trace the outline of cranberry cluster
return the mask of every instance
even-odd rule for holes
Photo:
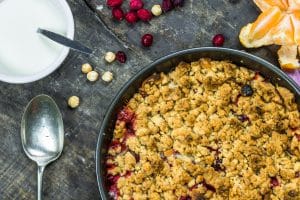
[[[121,7],[122,3],[123,5],[123,0],[107,0],[107,6],[113,8],[112,11],[112,15],[116,20],[120,21],[124,19],[129,23],[132,24],[138,21],[139,20],[146,22],[150,21],[152,18],[152,13],[147,9],[143,8],[144,4],[142,0],[131,0],[129,1],[129,5],[130,11],[125,14],[124,13]],[[184,0],[162,0],[162,1],[161,5],[164,12],[167,12],[171,10],[176,7],[182,7],[184,3]]]
[[[130,0],[129,5],[130,11],[124,14],[123,9],[122,11],[121,5],[123,4],[123,0],[107,0],[107,6],[113,8],[112,10],[112,14],[113,18],[119,21],[123,20],[125,18],[126,21],[130,24],[136,23],[139,20],[146,22],[150,21],[152,19],[152,15],[150,11],[146,9],[142,8],[144,7],[144,4],[142,0]]]
[[[124,18],[129,24],[133,24],[140,20],[144,22],[149,22],[152,18],[153,16],[150,10],[144,8],[144,2],[141,0],[130,0],[129,3],[129,11],[125,13],[121,7],[122,3],[123,5],[123,0],[107,0],[106,3],[108,7],[112,8],[112,15],[114,19],[118,21],[122,21]],[[184,0],[162,0],[161,6],[163,11],[167,12],[171,10],[176,7],[182,7],[184,3]],[[141,44],[145,47],[149,47],[152,45],[153,41],[153,36],[150,34],[145,34],[141,39]]]

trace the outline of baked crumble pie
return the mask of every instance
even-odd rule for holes
[[[144,81],[140,89],[118,115],[111,144],[109,148],[106,162],[110,196],[115,199],[142,200],[148,199],[155,200],[165,199],[170,200],[200,200],[211,199],[218,200],[229,199],[244,200],[265,199],[300,200],[300,128],[299,111],[295,102],[295,97],[288,89],[273,85],[257,73],[246,68],[237,66],[227,61],[215,61],[208,59],[201,59],[197,62],[187,63],[181,62],[174,70],[167,74],[154,74]]]

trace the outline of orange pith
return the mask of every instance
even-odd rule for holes
[[[253,0],[255,4],[259,7],[262,12],[258,17],[255,22],[249,24],[241,29],[240,35],[239,37],[241,42],[244,46],[249,48],[258,47],[266,45],[274,44],[284,46],[278,51],[279,61],[282,68],[295,69],[300,67],[299,61],[297,58],[298,53],[297,49],[300,44],[300,0]],[[291,53],[291,55],[284,55],[288,53]]]

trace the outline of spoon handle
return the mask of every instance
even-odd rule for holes
[[[38,165],[37,180],[37,187],[38,185],[37,192],[37,200],[42,200],[42,182],[43,174],[45,167],[46,166],[40,166]]]

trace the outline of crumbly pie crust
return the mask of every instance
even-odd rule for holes
[[[300,200],[300,128],[299,111],[295,102],[295,97],[288,89],[273,85],[257,73],[246,68],[237,66],[227,61],[216,61],[208,59],[201,59],[197,62],[187,63],[181,62],[173,71],[167,74],[154,74],[144,81],[140,89],[119,114],[115,127],[112,141],[109,148],[106,163],[110,194],[114,199],[143,200],[147,199],[156,200],[164,199],[168,200],[209,199],[219,200],[228,199],[244,200],[265,199]]]

